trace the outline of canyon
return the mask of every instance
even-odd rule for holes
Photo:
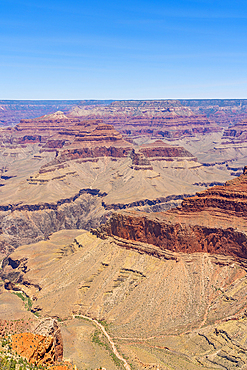
[[[164,101],[101,101],[69,102],[67,108],[52,112],[47,110],[42,117],[24,117],[14,126],[6,124],[0,131],[0,244],[1,258],[0,283],[0,332],[2,336],[11,327],[12,340],[16,350],[23,354],[22,337],[28,344],[35,342],[41,350],[23,355],[38,364],[50,364],[62,359],[81,370],[90,368],[121,369],[189,369],[247,369],[246,329],[247,185],[247,164],[245,151],[246,101],[181,101],[169,100]],[[60,333],[55,339],[51,333]]]
[[[109,220],[97,229],[92,232],[102,238],[109,236],[116,236],[125,239],[150,244],[159,248],[163,254],[164,250],[175,252],[191,253],[200,252],[227,255],[246,260],[247,256],[247,240],[246,236],[247,228],[247,165],[242,175],[236,179],[229,181],[223,186],[215,186],[197,194],[196,196],[184,199],[179,207],[163,213],[152,213],[146,214],[141,212],[125,211],[113,214]]]
[[[192,153],[180,145],[157,140],[138,145],[129,141],[111,125],[103,123],[101,119],[90,120],[66,115],[62,112],[52,114],[33,119],[23,119],[17,126],[1,129],[0,162],[1,173],[0,186],[0,247],[2,258],[20,245],[48,238],[51,233],[65,228],[69,229],[80,228],[89,230],[104,222],[113,210],[129,208],[147,211],[165,210],[180,204],[185,195],[191,195],[211,184],[223,183],[232,176],[226,167],[216,165],[213,169],[202,165]]]

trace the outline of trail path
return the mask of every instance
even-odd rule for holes
[[[84,318],[93,322],[99,327],[108,340],[112,348],[113,352],[116,356],[118,359],[122,361],[126,370],[131,370],[131,368],[130,366],[125,359],[121,356],[116,348],[116,347],[112,339],[108,333],[106,331],[103,325],[99,323],[96,319],[93,319],[87,316],[81,315],[73,315],[73,318],[75,318],[75,316]]]

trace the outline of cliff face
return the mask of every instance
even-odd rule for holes
[[[174,221],[170,222],[169,218],[159,214],[155,216],[151,214],[144,214],[124,211],[118,214],[113,214],[111,218],[106,224],[99,227],[94,233],[100,237],[115,236],[129,240],[137,241],[157,246],[161,251],[168,250],[175,252],[191,253],[198,252],[228,255],[243,258],[247,258],[247,236],[245,232],[236,231],[232,228],[207,227],[206,225],[190,225],[188,221],[184,224],[180,215],[179,222]]]
[[[151,160],[157,160],[161,159],[166,160],[166,159],[170,160],[174,158],[186,158],[191,159],[196,161],[197,159],[187,150],[180,146],[169,145],[165,143],[161,140],[156,140],[155,142],[148,144],[144,144],[140,146],[139,151],[139,152],[143,154],[143,155]]]
[[[202,114],[206,114],[209,119],[222,126],[228,127],[230,123],[234,124],[247,117],[247,99],[209,99],[203,100],[188,100],[136,101],[120,101],[114,102],[110,100],[90,101],[42,101],[0,101],[0,124],[7,125],[15,125],[22,119],[29,119],[44,115],[48,115],[58,111],[69,112],[72,108],[78,112],[78,106],[85,109],[85,113],[90,114],[90,110],[101,112],[99,108],[105,107],[111,103],[111,110],[116,107],[125,109],[127,114],[131,108],[139,109],[143,107],[143,111],[147,113],[148,109],[153,108],[153,113],[157,113],[158,108],[164,114],[169,113],[173,109],[181,115],[186,115],[189,110],[195,115]]]
[[[0,212],[0,256],[4,257],[20,245],[27,244],[49,238],[49,235],[59,230],[66,229],[89,229],[92,227],[96,227],[105,220],[105,211],[101,204],[101,194],[96,190],[93,196],[93,190],[88,189],[88,194],[86,190],[78,195],[78,199],[74,199],[75,197],[54,203],[47,203],[31,205],[24,205],[17,207],[12,207],[9,204],[9,209]]]
[[[212,183],[214,173],[205,169],[190,152],[179,145],[170,145],[160,140],[144,145],[138,145],[126,141],[121,133],[112,126],[96,118],[92,120],[59,112],[31,120],[22,120],[16,127],[0,132],[2,141],[0,148],[0,249],[3,256],[8,255],[15,247],[48,238],[50,234],[62,229],[80,228],[89,229],[105,221],[112,209],[133,208],[148,210],[168,209],[174,205],[173,200],[181,200],[184,194],[190,194],[201,189],[202,184]],[[161,112],[161,106],[157,105],[159,114],[164,115],[171,121],[173,116],[184,114],[187,118],[193,116],[189,110],[174,106],[170,101],[164,112]],[[155,109],[156,104],[150,105],[145,113],[144,104],[140,107],[130,106],[130,113],[139,111],[150,116]],[[219,171],[217,180],[224,181],[230,177]],[[112,107],[114,115],[119,109],[125,111],[122,105],[117,104]]]
[[[124,239],[138,241],[154,245],[158,247],[162,250],[168,249],[174,252],[184,252],[188,253],[199,252],[228,255],[247,259],[247,168],[245,168],[243,175],[236,179],[228,182],[223,186],[217,186],[200,193],[196,196],[184,200],[181,207],[164,213],[151,214],[147,214],[135,212],[127,212],[115,213],[107,223],[93,232],[102,237],[108,236],[116,236]]]
[[[33,119],[40,116],[47,115],[51,114],[59,110],[66,112],[72,109],[72,108],[80,103],[80,101],[76,100],[73,101],[63,100],[54,101],[56,100],[48,101],[50,100],[45,101],[19,100],[2,100],[0,103],[0,124],[11,126],[13,126],[20,122],[21,119]]]
[[[223,186],[216,186],[199,193],[194,197],[186,199],[182,202],[182,212],[195,212],[207,210],[218,210],[222,213],[239,217],[247,218],[247,167],[245,167],[242,175],[234,180],[229,181]]]

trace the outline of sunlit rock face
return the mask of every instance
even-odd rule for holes
[[[154,245],[158,247],[162,250],[168,249],[174,252],[180,252],[191,253],[198,252],[227,255],[243,258],[247,259],[247,167],[245,167],[243,173],[239,178],[229,181],[223,186],[216,186],[199,193],[195,196],[183,200],[181,207],[162,213],[151,213],[147,214],[138,212],[124,211],[120,213],[113,214],[108,222],[95,231],[96,234],[103,237],[106,235],[120,237],[124,239],[138,241]]]

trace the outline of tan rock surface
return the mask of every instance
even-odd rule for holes
[[[121,349],[122,353],[129,357],[128,362],[132,363],[135,369],[143,369],[148,364],[156,363],[161,368],[172,366],[176,369],[183,367],[187,369],[201,369],[196,359],[211,365],[207,361],[205,351],[216,356],[218,363],[233,364],[230,360],[217,355],[221,349],[229,355],[230,349],[225,346],[226,340],[218,341],[222,334],[215,337],[215,348],[203,337],[204,333],[210,342],[215,327],[219,328],[219,323],[228,320],[234,324],[227,329],[233,331],[231,342],[243,340],[243,333],[237,338],[237,328],[234,323],[241,322],[245,325],[246,295],[246,269],[232,257],[199,253],[186,254],[164,251],[163,255],[155,254],[155,249],[153,245],[137,242],[129,242],[123,239],[111,239],[102,240],[85,232],[79,236],[78,231],[70,231],[70,242],[60,244],[64,239],[64,230],[53,235],[50,240],[27,246],[20,247],[9,257],[13,261],[19,260],[24,254],[26,258],[25,264],[14,269],[19,275],[12,279],[12,286],[24,291],[33,300],[32,311],[38,311],[41,315],[57,317],[64,319],[81,314],[98,319],[106,320],[108,332]],[[65,357],[74,354],[71,358],[79,358],[79,354],[74,352],[79,345],[81,332],[77,325],[70,329],[70,321],[65,321],[62,332],[66,331],[65,347],[67,341],[69,348]],[[72,334],[75,338],[74,343],[68,344]],[[83,363],[94,361],[91,355]],[[188,353],[193,349],[194,353],[191,359]],[[239,364],[247,360],[242,356]],[[234,351],[238,350],[234,343]],[[213,324],[213,328],[207,326]],[[91,335],[86,334],[87,339]],[[192,334],[181,334],[187,332]]]

